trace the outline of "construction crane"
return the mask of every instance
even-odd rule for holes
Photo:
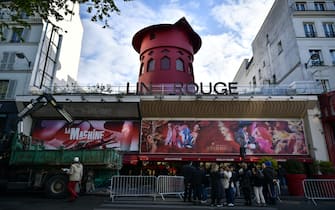
[[[66,121],[70,124],[74,121],[71,115],[61,106],[57,103],[54,97],[50,94],[44,93],[37,98],[32,100],[23,110],[19,112],[17,116],[19,121],[22,121],[22,119],[34,112],[49,104],[54,108],[55,108],[57,112],[63,116]]]

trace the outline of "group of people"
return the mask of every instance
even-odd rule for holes
[[[211,206],[220,207],[226,205],[232,207],[235,205],[235,197],[243,195],[246,206],[251,206],[253,203],[258,206],[275,205],[278,198],[278,193],[276,189],[277,179],[277,173],[269,160],[260,165],[243,163],[239,165],[225,164],[212,163],[209,168],[205,168],[205,166],[198,163],[191,163],[184,165],[182,171],[184,178],[185,189],[184,196],[184,201],[192,201],[195,203],[206,203],[209,199]],[[210,191],[210,196],[207,195]]]

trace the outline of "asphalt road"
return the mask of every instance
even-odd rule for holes
[[[98,207],[109,198],[105,196],[99,196],[89,195],[81,196],[74,202],[70,202],[66,199],[49,199],[45,197],[42,193],[23,193],[8,193],[4,194],[4,193],[0,194],[0,210],[68,210],[91,210]]]
[[[113,202],[109,199],[108,195],[82,195],[74,202],[68,202],[67,199],[48,199],[41,193],[8,193],[4,194],[0,194],[0,210],[80,210],[155,210],[169,210],[173,209],[178,210],[185,210],[190,209],[194,210],[201,209],[223,209],[256,210],[314,210],[318,209],[323,210],[335,210],[335,201],[319,201],[318,206],[314,206],[312,202],[308,201],[301,197],[286,197],[282,198],[282,202],[278,202],[276,206],[260,207],[253,206],[247,207],[243,205],[243,199],[237,199],[235,207],[211,207],[208,205],[194,205],[191,203],[186,203],[175,197],[169,197],[164,201],[158,196],[155,202],[152,198],[144,197],[140,198],[136,197],[118,198]]]

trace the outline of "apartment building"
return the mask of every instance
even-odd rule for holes
[[[19,95],[30,95],[31,93],[50,92],[55,85],[62,86],[76,82],[79,63],[83,30],[79,14],[79,4],[71,5],[74,15],[66,16],[64,20],[59,23],[51,18],[48,22],[37,16],[28,16],[25,14],[21,14],[21,20],[25,21],[29,26],[20,25],[12,21],[10,17],[11,11],[4,9],[0,9],[0,21],[5,23],[9,26],[1,29],[2,33],[0,39],[0,140],[6,133],[10,132],[12,125],[15,121],[17,112],[15,102],[15,97]]]
[[[319,95],[319,106],[315,107],[314,111],[307,113],[311,126],[315,133],[321,133],[324,137],[318,137],[316,141],[310,141],[309,148],[317,148],[322,144],[325,138],[329,159],[334,162],[335,158],[334,134],[335,128],[335,106],[334,102],[335,96],[335,7],[335,0],[314,1],[310,0],[305,1],[297,0],[276,0],[259,31],[252,43],[252,48],[253,56],[249,59],[245,59],[242,63],[233,81],[246,85],[249,91],[259,92],[270,97],[280,91],[280,87],[284,87],[291,91],[290,94],[307,95]],[[318,149],[313,149],[311,153],[315,159],[318,159],[317,154],[313,154]],[[276,91],[267,91],[271,87]]]
[[[233,80],[251,87],[255,87],[263,85],[285,85],[303,91],[308,91],[314,93],[323,92],[327,92],[335,89],[335,0],[314,1],[276,0],[254,40],[252,43],[252,50],[253,54],[252,58],[243,61],[238,72]]]

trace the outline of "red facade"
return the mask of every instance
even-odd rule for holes
[[[324,130],[324,134],[325,136],[328,149],[329,158],[331,162],[335,163],[335,91],[331,91],[333,92],[326,93],[319,96],[321,115],[322,115],[322,119]]]

